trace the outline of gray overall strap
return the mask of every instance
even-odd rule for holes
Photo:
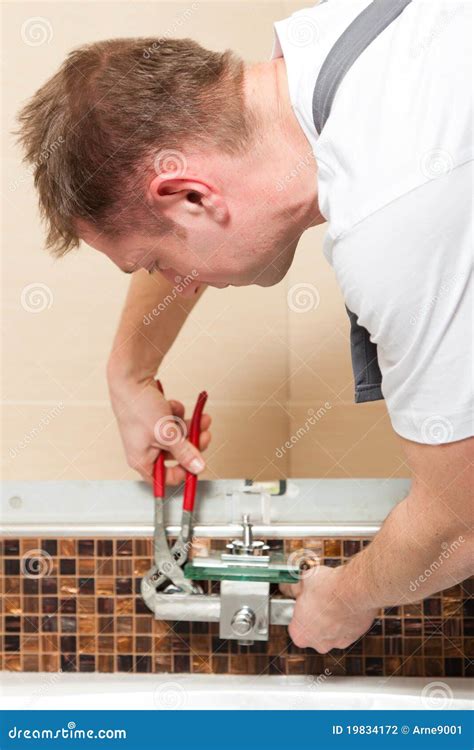
[[[319,73],[313,96],[313,117],[317,132],[320,134],[329,115],[334,98],[340,84],[349,69],[361,54],[378,35],[398,17],[411,0],[374,0],[353,21],[334,44],[324,62]]]
[[[324,61],[317,79],[313,95],[313,118],[316,130],[320,134],[329,116],[335,95],[342,80],[352,65],[368,46],[393,21],[398,17],[411,0],[374,0],[353,21],[334,44]],[[350,320],[350,332],[351,354],[355,383],[355,401],[359,403],[383,399],[381,387],[382,379],[377,353],[377,346],[371,341],[369,332],[358,323],[357,315],[346,307]]]

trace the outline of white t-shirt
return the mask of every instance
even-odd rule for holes
[[[377,344],[383,391],[394,429],[404,438],[421,443],[448,443],[473,435],[472,178],[472,92],[471,3],[464,0],[413,0],[395,21],[366,48],[344,77],[334,99],[330,116],[319,138],[313,122],[312,101],[317,75],[334,42],[371,0],[329,0],[275,24],[276,39],[273,57],[284,56],[293,110],[314,152],[318,167],[318,192],[320,211],[329,223],[323,251],[333,266],[347,304]]]

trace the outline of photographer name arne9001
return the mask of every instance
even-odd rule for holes
[[[462,725],[447,725],[427,726],[415,725],[411,728],[407,725],[397,726],[399,725],[370,725],[365,724],[361,725],[332,725],[332,734],[337,735],[372,735],[396,735],[400,734],[405,735],[410,734],[415,735],[462,735]]]

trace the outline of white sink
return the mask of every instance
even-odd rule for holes
[[[7,710],[70,709],[112,709],[147,710],[189,709],[193,710],[214,709],[284,709],[288,710],[401,709],[472,709],[472,693],[469,689],[470,681],[462,678],[433,679],[427,678],[311,677],[206,675],[136,674],[24,673],[2,672],[0,682],[2,693],[2,708]]]

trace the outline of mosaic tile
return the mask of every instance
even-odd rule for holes
[[[4,633],[0,664],[5,669],[13,671],[80,672],[155,672],[237,674],[308,675],[309,682],[332,675],[413,676],[471,676],[474,672],[474,614],[472,581],[466,581],[424,601],[386,609],[377,617],[368,633],[346,649],[320,655],[309,649],[299,649],[291,641],[284,626],[272,627],[269,640],[248,646],[220,639],[218,623],[167,623],[154,620],[140,596],[140,580],[151,564],[152,540],[134,539],[44,539],[2,539],[1,607]],[[309,560],[335,568],[366,546],[368,539],[306,539],[269,540],[272,549],[284,550],[288,554],[302,550]],[[211,546],[223,550],[227,540],[198,539],[193,550],[194,556],[207,555]],[[46,558],[45,569],[35,576],[34,565],[39,549]],[[219,584],[203,582],[205,592],[218,591]]]

